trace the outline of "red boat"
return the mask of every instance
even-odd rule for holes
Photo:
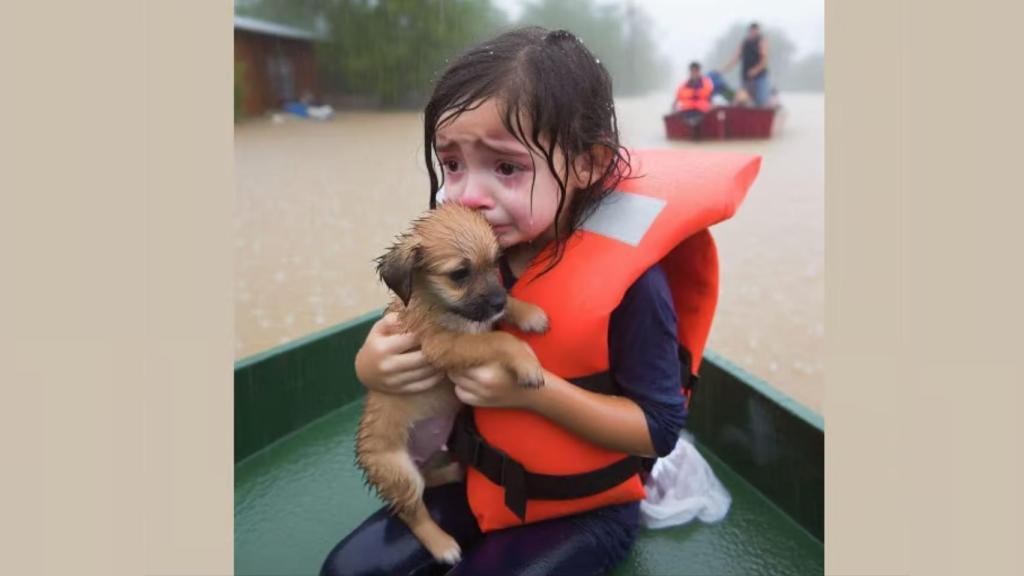
[[[671,140],[681,140],[758,139],[770,138],[777,123],[776,117],[782,111],[780,106],[764,108],[737,106],[717,106],[708,111],[699,122],[695,124],[685,120],[682,112],[675,112],[664,116],[664,120],[667,138]]]

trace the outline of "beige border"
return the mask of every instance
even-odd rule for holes
[[[1021,128],[1018,98],[1005,98],[1021,64],[1007,43],[1019,36],[1021,18],[991,2],[861,1],[829,1],[826,8],[827,91],[826,134],[827,355],[826,386],[826,573],[836,575],[903,574],[1024,574],[1021,520],[1024,515],[1021,407],[1024,403],[1019,357],[1023,294],[1021,218],[1024,202],[1018,177]]]
[[[231,2],[141,2],[124,0],[115,2],[17,2],[0,40],[4,69],[0,228],[3,268],[0,295],[3,405],[1,514],[4,526],[0,575],[227,575],[233,572],[231,217],[233,207],[231,77]]]
[[[9,62],[3,98],[5,122],[0,188],[17,198],[0,212],[3,260],[3,446],[4,574],[230,574],[232,546],[230,224],[231,201],[230,4],[119,1],[112,3],[20,3],[15,21],[0,41]],[[1023,486],[1020,358],[1022,203],[1017,171],[1021,122],[1009,81],[1021,67],[1014,47],[1022,19],[993,3],[843,1],[827,5],[827,340],[827,574],[1019,574]]]

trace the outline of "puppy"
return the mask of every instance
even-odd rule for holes
[[[494,361],[507,368],[521,386],[536,387],[543,385],[543,370],[529,346],[506,332],[490,330],[500,318],[527,332],[543,333],[548,329],[548,319],[540,307],[509,297],[501,284],[498,268],[499,244],[484,217],[471,209],[448,203],[419,218],[378,261],[378,275],[396,295],[387,308],[388,312],[396,312],[404,330],[418,334],[425,357],[441,371],[462,370]],[[434,522],[422,501],[423,487],[461,479],[461,471],[455,463],[421,473],[408,451],[410,428],[417,422],[434,417],[453,418],[460,405],[448,378],[430,389],[412,394],[388,394],[369,389],[357,436],[356,459],[367,480],[437,560],[454,564],[462,557],[458,543]]]

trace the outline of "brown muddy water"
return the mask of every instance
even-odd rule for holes
[[[235,356],[240,359],[384,306],[388,293],[375,277],[373,261],[426,205],[427,176],[423,163],[421,115],[407,112],[342,112],[327,122],[262,118],[243,122],[235,127]],[[692,147],[749,152],[764,156],[761,172],[736,217],[712,229],[719,248],[721,264],[721,294],[709,347],[820,413],[823,401],[824,324],[824,98],[822,94],[782,93],[785,111],[781,128],[772,140],[699,143],[666,141],[661,118],[669,98],[664,94],[616,101],[624,143],[637,147]]]

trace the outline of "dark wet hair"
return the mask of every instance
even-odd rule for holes
[[[692,61],[689,65],[689,69],[692,70],[699,70],[701,69],[701,65],[696,61]]]
[[[575,35],[565,30],[550,31],[540,27],[527,27],[507,32],[468,50],[452,62],[437,79],[432,95],[425,108],[424,129],[425,158],[430,181],[430,207],[435,208],[435,196],[443,181],[443,170],[439,179],[436,169],[436,133],[442,118],[447,123],[491,98],[498,100],[504,126],[516,139],[545,158],[548,168],[558,182],[559,195],[555,218],[555,241],[545,273],[561,259],[565,242],[605,197],[631,174],[629,153],[620,143],[612,92],[612,81],[606,69]],[[595,148],[606,150],[603,157],[607,160],[599,174],[591,170],[589,182],[575,192],[569,206],[565,205],[567,182],[577,160],[586,156],[589,166],[599,166],[600,157],[595,156]],[[560,230],[560,218],[567,209],[567,230]],[[562,153],[563,166],[556,166],[556,150]]]

